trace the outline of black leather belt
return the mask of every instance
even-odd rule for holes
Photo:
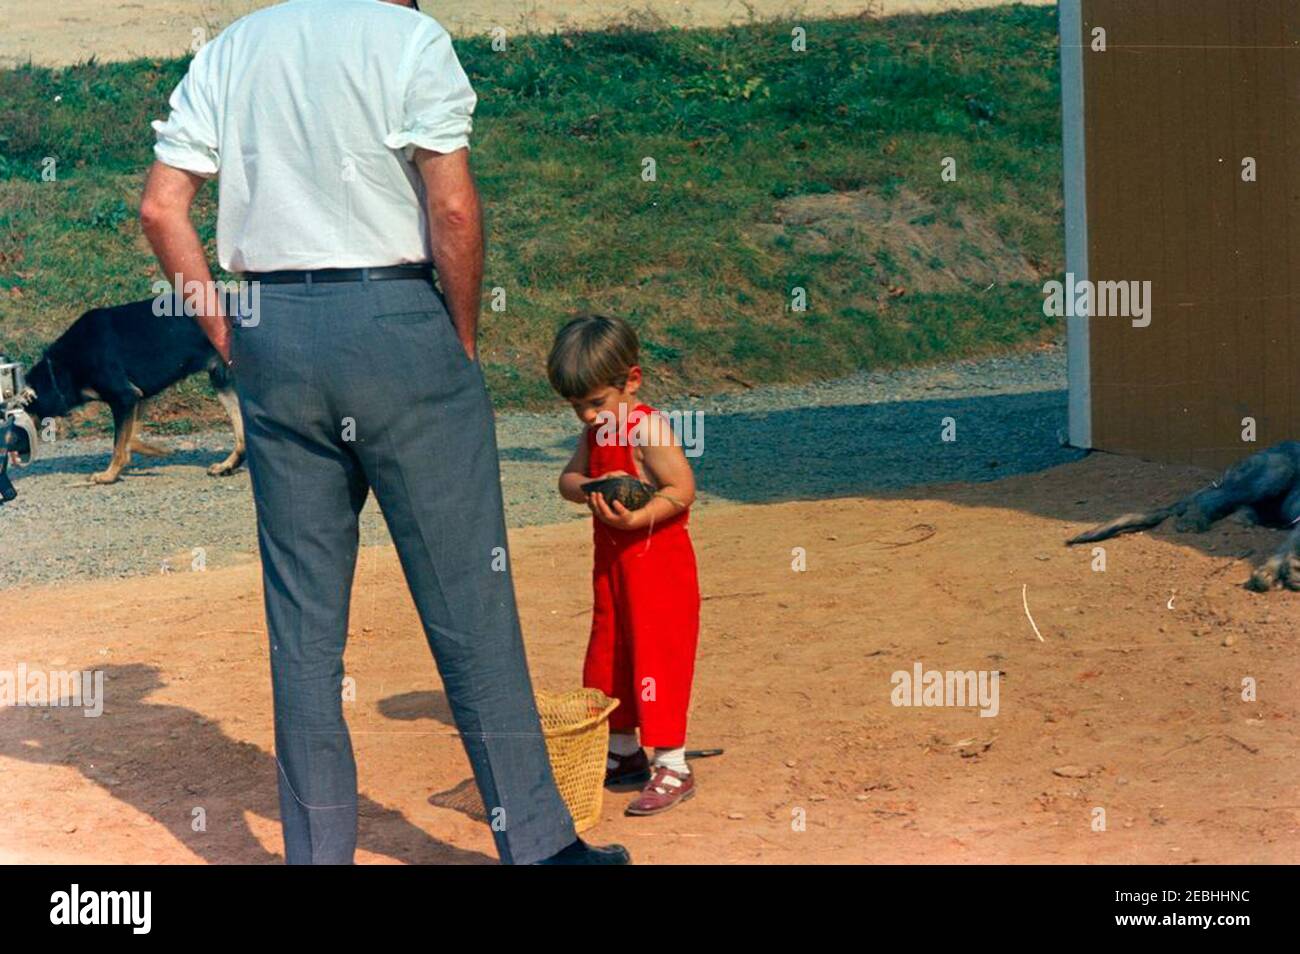
[[[275,284],[280,283],[299,283],[360,282],[367,279],[373,281],[408,279],[423,279],[432,281],[433,275],[432,265],[407,264],[391,266],[364,268],[331,268],[308,270],[291,270],[244,273],[242,277],[246,280]]]

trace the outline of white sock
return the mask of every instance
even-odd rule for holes
[[[636,753],[641,747],[636,732],[627,733],[611,732],[609,740],[609,751],[615,755],[626,757]],[[618,764],[611,757],[607,762],[607,768],[612,769],[616,768]]]
[[[654,762],[667,767],[681,774],[691,774],[687,763],[684,746],[670,749],[660,748],[655,748]]]

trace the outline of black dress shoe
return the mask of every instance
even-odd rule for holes
[[[630,855],[623,845],[591,846],[579,838],[556,854],[534,863],[540,865],[626,865],[631,863]]]

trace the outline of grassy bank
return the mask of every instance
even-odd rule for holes
[[[511,38],[507,52],[493,52],[487,38],[459,40],[458,50],[480,96],[473,157],[490,217],[486,286],[506,289],[506,311],[484,311],[484,368],[499,405],[520,407],[550,401],[541,362],[554,329],[575,310],[598,309],[630,317],[641,333],[657,393],[703,392],[731,380],[798,380],[1013,347],[1058,333],[1041,315],[1041,280],[1060,269],[1060,146],[1054,13],[1050,9],[1014,7],[928,17],[805,21],[807,51],[791,50],[791,22],[760,23],[724,30],[613,31]],[[29,361],[86,307],[147,297],[157,269],[135,221],[143,173],[152,158],[150,120],[161,116],[187,61],[142,60],[58,70],[22,69],[0,73],[0,350]],[[221,416],[198,377],[164,399],[154,413],[178,429]],[[196,207],[201,236],[214,242],[215,187],[207,186]],[[57,159],[57,180],[41,181],[45,157]],[[957,181],[940,179],[945,156],[956,160]],[[806,288],[807,311],[791,310],[791,293]],[[656,160],[657,181],[642,180],[643,157]],[[882,222],[893,202],[908,213]]]

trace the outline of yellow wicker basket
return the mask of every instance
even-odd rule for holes
[[[577,831],[582,832],[597,823],[601,816],[609,735],[609,716],[619,703],[595,689],[579,689],[563,693],[537,692],[536,697],[540,719],[557,787],[571,814]]]

